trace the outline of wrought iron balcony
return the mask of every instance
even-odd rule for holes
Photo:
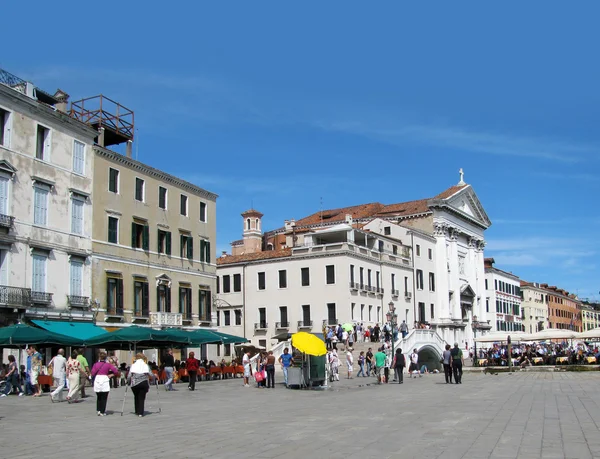
[[[265,330],[268,328],[268,324],[269,323],[265,322],[254,323],[254,329],[257,330]]]
[[[399,291],[397,290],[392,290],[392,296],[397,297],[399,296]]]
[[[53,294],[52,293],[44,292],[31,291],[31,302],[35,304],[49,304],[52,302],[52,298]]]
[[[313,324],[313,321],[311,320],[307,320],[309,321],[298,321],[298,329],[305,328],[312,328]]]
[[[123,316],[123,307],[121,306],[108,306],[107,308],[106,315],[111,316],[116,316],[120,317]]]
[[[84,296],[72,295],[67,295],[69,305],[72,307],[86,308],[89,307],[89,297]]]
[[[27,288],[23,288],[7,286],[0,286],[0,306],[5,306],[10,307],[29,306],[31,303],[31,290]]]
[[[276,324],[275,328],[278,329],[288,329],[290,325],[288,321],[284,321],[286,322],[276,322]]]
[[[14,217],[8,215],[0,214],[0,227],[10,228],[13,227],[14,219]]]

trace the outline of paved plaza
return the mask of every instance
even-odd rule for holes
[[[336,388],[324,391],[287,390],[281,385],[273,389],[243,388],[240,379],[199,383],[197,392],[190,392],[180,383],[177,392],[166,393],[159,385],[162,412],[158,413],[157,390],[153,387],[148,396],[146,409],[152,412],[142,419],[133,415],[133,400],[128,392],[125,414],[120,416],[124,388],[112,390],[108,402],[109,417],[96,417],[94,396],[79,404],[51,403],[48,394],[38,399],[12,396],[0,399],[0,430],[4,442],[0,457],[21,458],[184,458],[188,457],[241,458],[390,458],[583,458],[600,457],[600,373],[545,373],[523,372],[512,374],[489,375],[465,373],[463,385],[445,385],[442,375],[430,375],[417,379],[406,379],[404,384],[374,385],[371,378],[357,378],[338,382]]]

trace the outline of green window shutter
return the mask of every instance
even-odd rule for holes
[[[169,287],[165,287],[166,303],[166,311],[164,312],[171,312],[171,288]]]
[[[131,237],[131,243],[132,247],[136,247],[137,240],[136,239],[136,223],[132,222]]]
[[[142,240],[142,246],[143,250],[148,251],[149,249],[149,227],[150,226],[146,225],[143,227]]]
[[[184,253],[185,239],[188,236],[183,235],[180,235],[180,257],[183,258],[184,258],[185,254]]]
[[[123,279],[118,279],[117,282],[117,308],[122,311],[123,307]]]
[[[161,230],[158,230],[157,233],[157,253],[161,253]]]
[[[146,317],[149,313],[149,284],[146,282],[142,284],[142,315]]]
[[[157,312],[163,312],[160,307],[160,286],[157,286],[156,289],[156,300]]]
[[[171,234],[172,233],[168,232],[166,234],[166,241],[165,246],[166,246],[165,250],[167,255],[171,255]]]
[[[111,285],[110,278],[107,278],[107,288],[106,305],[109,310],[115,305],[112,304],[111,293]]]
[[[200,261],[203,262],[205,261],[205,242],[202,238],[200,241]]]
[[[207,240],[205,245],[206,251],[206,262],[209,263],[211,262],[210,249],[210,242],[208,241]]]
[[[193,237],[189,236],[187,242],[187,258],[189,259],[193,259]]]

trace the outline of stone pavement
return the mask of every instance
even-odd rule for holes
[[[15,458],[202,458],[311,458],[445,458],[600,458],[600,373],[581,373],[523,373],[492,375],[466,374],[463,385],[445,385],[442,375],[429,375],[416,379],[405,378],[405,384],[374,385],[370,377],[339,381],[333,389],[321,391],[289,390],[278,384],[275,389],[243,388],[240,379],[199,383],[196,392],[188,392],[185,384],[178,384],[179,391],[167,393],[159,385],[162,413],[158,414],[157,392],[154,386],[148,396],[146,409],[152,413],[143,418],[134,417],[130,391],[124,417],[119,416],[124,388],[111,391],[108,404],[109,417],[96,417],[94,396],[78,404],[51,404],[48,394],[40,398],[10,396],[0,399],[0,430],[3,441],[0,457]]]

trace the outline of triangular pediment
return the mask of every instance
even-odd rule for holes
[[[0,171],[2,171],[11,175],[11,176],[15,174],[17,170],[11,163],[6,160],[0,160]]]
[[[469,284],[466,284],[461,287],[461,297],[467,297],[474,298],[476,295],[474,291]]]
[[[479,224],[485,228],[491,226],[491,222],[484,209],[473,188],[469,185],[461,189],[452,195],[444,199],[440,200],[446,206],[450,208],[455,212],[463,215],[469,219],[474,220]]]

